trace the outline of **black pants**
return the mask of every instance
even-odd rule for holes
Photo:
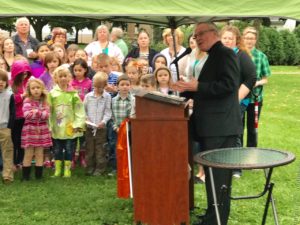
[[[243,121],[243,125],[245,125],[245,118],[247,118],[247,147],[257,147],[258,143],[258,140],[257,133],[254,126],[255,119],[254,104],[255,103],[250,103],[247,108],[246,112],[245,112],[247,115],[244,114]],[[262,102],[259,102],[258,112],[258,116],[260,119],[260,115],[262,108]]]
[[[222,225],[226,225],[227,223],[230,211],[230,202],[231,200],[229,196],[230,194],[232,179],[232,170],[224,169],[215,169],[214,167],[213,172],[217,199],[219,206],[220,217]],[[204,151],[214,149],[232,147],[237,147],[237,142],[238,134],[233,136],[215,137],[201,137],[200,139],[201,151]],[[214,206],[212,190],[208,167],[204,167],[206,180],[205,182],[207,195],[207,202],[208,206],[205,217],[204,216],[203,224],[208,225],[217,225],[217,220]]]
[[[12,139],[14,146],[14,163],[15,165],[22,164],[24,156],[24,150],[25,149],[21,148],[21,138],[22,130],[24,123],[25,119],[23,118],[19,119],[16,119],[14,122],[14,126],[12,130]]]

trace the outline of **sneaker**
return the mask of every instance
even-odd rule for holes
[[[105,173],[101,171],[96,169],[93,173],[93,176],[101,176]]]
[[[233,175],[232,176],[237,179],[239,179],[240,178],[242,174],[241,171],[233,171]]]
[[[116,170],[112,170],[112,171],[108,173],[109,174],[107,175],[112,177],[117,175],[117,171]]]

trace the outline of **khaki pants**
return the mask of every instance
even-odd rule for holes
[[[13,175],[14,177],[13,170],[13,145],[11,137],[11,129],[7,128],[0,128],[0,142],[2,154],[3,164],[3,171],[2,175],[4,180],[8,180],[13,181]]]
[[[85,133],[86,143],[86,151],[87,169],[94,169],[102,172],[105,171],[107,164],[107,152],[105,148],[104,149],[104,145],[107,141],[106,128],[102,129],[98,129],[96,135],[94,136],[92,132],[92,129],[88,128],[87,129]]]
[[[26,167],[30,167],[32,162],[33,156],[35,156],[35,166],[43,166],[43,160],[44,156],[43,149],[42,147],[28,147],[30,148],[26,148],[25,151],[23,162],[23,166]]]

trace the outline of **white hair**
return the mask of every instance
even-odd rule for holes
[[[24,17],[21,17],[17,19],[15,25],[16,26],[18,26],[18,24],[25,21],[26,22],[29,24],[30,24],[30,22],[28,18]]]
[[[116,35],[116,37],[120,39],[121,38],[123,37],[123,30],[121,28],[117,27],[113,27],[111,33]]]

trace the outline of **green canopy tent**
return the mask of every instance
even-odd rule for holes
[[[53,0],[49,1],[39,0],[0,0],[0,17],[25,16],[74,16],[90,18],[94,18],[102,20],[129,22],[134,22],[164,26],[173,28],[185,24],[191,24],[196,22],[211,21],[222,21],[232,19],[255,18],[293,19],[300,21],[299,0],[288,0],[283,2],[278,0],[266,0],[262,1],[248,0],[237,1],[227,0],[157,0],[114,0],[110,1],[104,0]]]

